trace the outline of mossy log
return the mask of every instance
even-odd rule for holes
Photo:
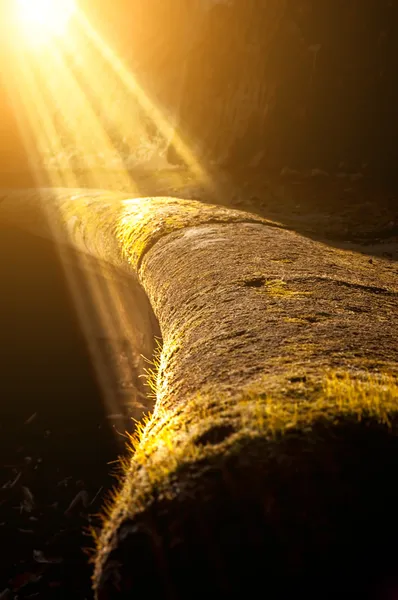
[[[81,211],[72,231],[89,247],[138,274],[160,324],[163,341],[150,378],[157,401],[152,416],[131,441],[131,458],[124,464],[119,487],[110,501],[97,542],[94,582],[97,600],[130,600],[143,594],[164,599],[245,597],[254,582],[270,598],[286,598],[293,593],[307,597],[378,598],[397,573],[397,553],[394,545],[398,530],[396,511],[398,492],[394,479],[398,463],[398,350],[397,271],[384,261],[316,242],[255,216],[195,202],[168,198],[126,199],[87,192],[79,204],[64,192],[57,200],[63,225],[70,224],[71,211]]]
[[[383,263],[307,239],[278,225],[246,214],[174,199],[157,198],[128,202],[116,230],[126,260],[138,274],[161,326],[163,345],[151,378],[156,399],[155,413],[132,443],[132,454],[110,506],[99,538],[94,582],[99,600],[127,599],[143,594],[172,599],[243,596],[253,580],[269,589],[269,597],[283,597],[300,587],[315,598],[321,588],[345,598],[371,588],[394,572],[396,555],[390,543],[397,531],[393,474],[398,463],[397,412],[398,408],[397,278]]]

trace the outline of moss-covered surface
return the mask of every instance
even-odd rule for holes
[[[135,451],[122,476],[123,486],[112,502],[99,543],[96,578],[100,599],[127,599],[144,593],[164,598],[241,597],[266,582],[268,598],[285,598],[294,591],[315,599],[322,588],[322,597],[361,598],[374,591],[395,572],[396,554],[391,550],[398,528],[395,506],[398,496],[392,475],[398,465],[398,386],[394,378],[363,375],[354,376],[340,372],[325,375],[321,386],[312,389],[312,401],[303,400],[284,403],[252,390],[238,397],[204,395],[165,413],[158,411],[155,418],[132,443]]]
[[[138,274],[160,323],[163,343],[150,381],[157,400],[154,414],[137,440],[131,458],[123,466],[120,489],[113,495],[97,543],[94,583],[99,600],[126,600],[141,593],[176,599],[246,595],[252,581],[261,586],[265,577],[270,597],[286,598],[292,589],[309,597],[363,597],[395,572],[396,553],[390,549],[398,531],[395,509],[398,500],[393,475],[397,466],[398,288],[396,271],[385,260],[333,248],[251,215],[189,201],[163,198],[131,200],[126,196],[79,190],[71,197],[70,190],[55,192],[58,222],[87,250]],[[6,199],[0,208],[19,221],[28,219],[22,202],[14,205]],[[29,204],[32,215],[37,214],[34,195]]]
[[[212,589],[212,597],[229,598],[233,593],[246,594],[250,582],[265,577],[271,597],[284,597],[293,589],[314,597],[339,593],[341,597],[357,597],[394,572],[393,558],[386,551],[398,529],[393,507],[396,498],[391,477],[397,463],[398,349],[394,339],[398,324],[396,276],[380,262],[380,269],[359,254],[339,251],[286,230],[252,222],[192,222],[181,203],[176,225],[144,248],[138,273],[158,318],[164,342],[152,382],[157,400],[155,410],[122,473],[122,487],[112,498],[99,540],[94,581],[99,600],[130,598],[133,594],[152,593],[168,598],[204,597]],[[137,239],[130,221],[131,234],[120,238],[134,265],[144,240],[151,237],[151,217],[139,224]],[[367,575],[358,579],[361,568]]]
[[[290,231],[266,227],[260,224],[241,223],[237,224],[218,224],[187,228],[163,238],[147,253],[142,262],[140,276],[159,320],[165,342],[159,370],[157,395],[171,403],[182,401],[206,387],[231,391],[243,388],[255,380],[261,380],[264,390],[283,397],[290,386],[290,379],[303,373],[310,377],[325,368],[361,368],[361,363],[395,372],[398,356],[395,333],[398,329],[397,277],[387,269],[376,268],[361,255],[339,251],[304,238]],[[272,260],[276,258],[292,261],[288,263]]]
[[[178,198],[160,197],[140,198],[126,201],[124,210],[118,225],[118,238],[127,259],[134,270],[138,270],[144,255],[156,242],[174,231],[208,223],[225,223],[256,222],[276,226],[280,225],[255,215],[241,211],[236,211],[211,204],[205,204],[190,200],[185,200]]]

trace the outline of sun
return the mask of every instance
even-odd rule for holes
[[[77,7],[75,0],[16,0],[17,19],[21,26],[22,24],[24,37],[39,43],[47,41],[51,38],[63,35],[66,31],[70,21],[76,11]]]

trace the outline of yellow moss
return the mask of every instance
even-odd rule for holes
[[[155,489],[161,489],[164,497],[174,492],[169,479],[184,465],[191,465],[200,460],[222,457],[239,449],[242,440],[260,438],[275,442],[295,431],[311,437],[313,427],[321,421],[332,428],[341,423],[369,419],[387,426],[397,426],[398,416],[398,379],[391,375],[372,374],[365,371],[354,374],[346,371],[333,371],[325,374],[313,401],[306,400],[294,401],[288,397],[276,400],[256,386],[237,396],[211,392],[198,395],[184,405],[179,405],[169,412],[157,406],[153,415],[138,423],[136,431],[130,438],[130,458],[121,465],[122,473],[119,478],[120,489],[114,489],[108,498],[102,517],[105,528],[100,538],[94,533],[98,548],[106,546],[106,536],[111,535],[112,525],[107,530],[106,523],[115,523],[133,507],[135,512],[143,508]],[[218,425],[229,425],[233,432],[218,444],[197,444],[196,440]],[[277,445],[273,444],[273,452],[277,451]]]
[[[275,401],[268,397],[265,402],[259,397],[257,391],[253,392],[253,400],[256,405],[251,415],[261,415],[256,421],[258,427],[262,429],[265,422],[267,431],[282,432],[293,427],[302,429],[308,427],[320,418],[332,422],[336,419],[341,420],[352,416],[359,421],[366,416],[384,424],[389,424],[392,416],[398,417],[398,383],[397,378],[390,375],[377,375],[366,372],[354,376],[350,373],[343,371],[329,372],[325,377],[317,398],[310,402],[304,399],[299,402],[289,402],[288,399]],[[250,391],[245,401],[246,410],[250,403]],[[242,411],[242,420],[248,419],[246,414]]]
[[[141,356],[145,362],[149,364],[149,367],[144,369],[145,384],[149,389],[149,397],[150,397],[156,400],[158,388],[157,381],[163,345],[161,339],[155,337],[155,346],[152,359],[150,360],[142,355]]]
[[[308,324],[308,321],[306,319],[302,318],[294,318],[286,317],[282,319],[284,320],[283,321],[287,323],[294,323],[306,325]]]
[[[279,298],[289,298],[303,296],[311,295],[311,292],[307,292],[299,291],[289,290],[286,282],[280,279],[272,279],[264,282],[264,287],[259,289],[261,291],[265,291],[269,296]]]
[[[146,198],[130,199],[123,202],[124,207],[116,229],[116,234],[124,255],[134,269],[137,269],[144,254],[154,241],[175,231],[183,228],[202,225],[210,221],[222,223],[253,221],[266,224],[271,223],[260,217],[247,213],[209,204],[205,204],[192,200],[186,200],[168,197],[156,197],[154,198]]]
[[[264,393],[259,393],[258,389],[248,390],[238,398],[226,395],[214,398],[214,394],[198,396],[176,411],[170,413],[157,409],[153,418],[138,424],[136,433],[131,437],[132,458],[127,470],[131,470],[131,465],[144,467],[151,485],[166,478],[181,465],[220,452],[220,448],[213,445],[199,447],[195,445],[195,439],[216,425],[226,423],[235,425],[235,433],[223,442],[224,451],[242,437],[248,436],[258,436],[272,438],[294,428],[310,431],[313,424],[321,418],[331,424],[351,417],[359,421],[366,416],[384,424],[389,424],[392,417],[398,416],[398,386],[397,379],[391,376],[375,375],[365,373],[355,376],[344,371],[326,374],[317,396],[313,401],[306,400],[294,401],[290,399],[276,400]],[[218,404],[222,404],[222,409],[217,411]]]

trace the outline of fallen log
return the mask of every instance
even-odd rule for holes
[[[155,198],[127,202],[116,231],[126,260],[137,273],[159,321],[164,343],[151,379],[157,399],[153,416],[132,443],[131,457],[108,509],[98,544],[94,582],[98,600],[127,599],[144,593],[166,599],[243,596],[253,582],[265,586],[270,598],[285,598],[292,592],[305,591],[307,597],[327,596],[358,597],[375,589],[396,572],[397,553],[390,548],[398,529],[395,507],[398,498],[392,478],[398,463],[397,412],[398,401],[397,280],[394,271],[359,254],[339,250],[303,237],[278,225],[245,214],[186,201]]]
[[[131,199],[86,191],[80,199],[64,190],[54,199],[62,225],[86,248],[138,275],[159,321],[163,341],[150,379],[157,399],[152,416],[131,441],[131,459],[125,463],[119,487],[110,500],[98,538],[93,583],[98,600],[123,600],[142,593],[173,599],[244,596],[253,582],[273,599],[303,592],[307,597],[380,597],[397,574],[397,555],[394,545],[398,530],[396,507],[398,495],[393,477],[398,465],[397,408],[398,404],[397,271],[384,261],[319,243],[253,215],[196,202],[164,198]]]

